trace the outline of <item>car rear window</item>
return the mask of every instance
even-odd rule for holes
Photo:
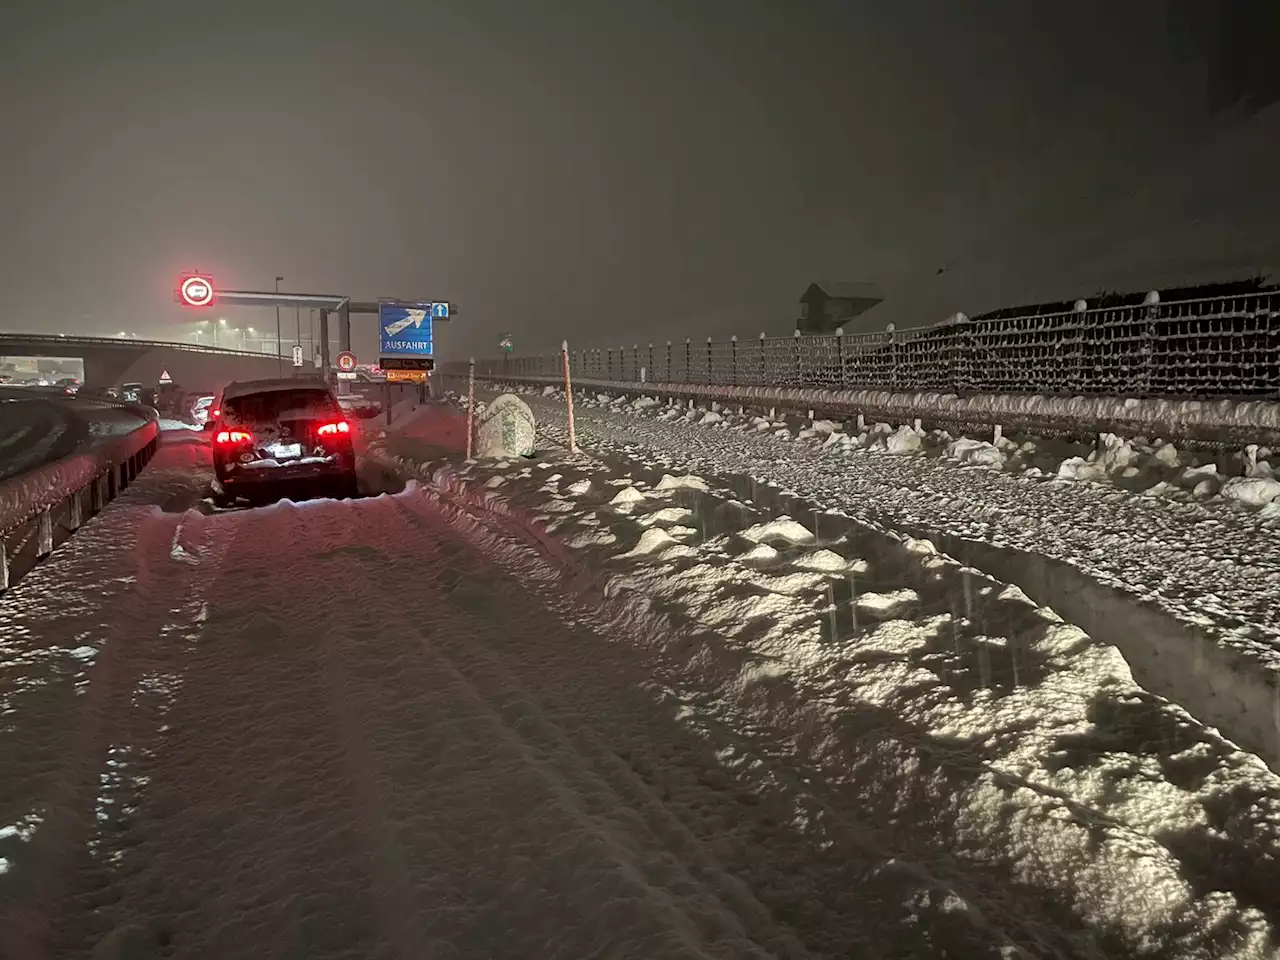
[[[296,390],[281,390],[238,396],[224,402],[223,415],[237,421],[266,423],[279,420],[298,419],[340,414],[339,410],[330,394],[325,390],[300,389]]]

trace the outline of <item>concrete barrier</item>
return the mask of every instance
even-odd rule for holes
[[[0,591],[7,589],[16,579],[51,553],[55,545],[55,528],[59,525],[69,533],[73,533],[135,479],[158,447],[159,426],[155,419],[149,419],[137,429],[127,434],[103,441],[85,453],[74,454],[19,475],[0,484]]]

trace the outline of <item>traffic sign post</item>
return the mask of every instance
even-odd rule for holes
[[[450,317],[449,303],[440,301],[425,301],[414,303],[381,300],[379,304],[379,341],[380,365],[385,372],[387,383],[406,382],[419,384],[420,398],[424,395],[429,372],[434,366],[434,348],[433,323],[438,320],[445,321]]]
[[[379,345],[381,358],[396,357],[432,357],[434,352],[433,333],[433,320],[448,318],[448,304],[441,302],[424,302],[411,304],[392,301],[382,301],[379,305]]]
[[[356,374],[355,369],[357,365],[357,357],[352,351],[341,351],[335,359],[335,364],[337,368],[337,376],[339,380],[347,381],[356,379]]]
[[[185,307],[196,308],[206,308],[212,306],[216,299],[213,279],[196,273],[180,275],[178,286],[175,291],[175,299]]]
[[[505,377],[507,371],[508,363],[508,359],[514,347],[512,334],[503,334],[499,342],[499,347],[502,353],[502,372]]]

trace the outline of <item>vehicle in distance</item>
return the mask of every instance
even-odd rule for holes
[[[352,498],[358,492],[351,426],[330,389],[323,381],[294,378],[231,383],[222,390],[213,429],[212,455],[215,475],[213,489],[215,501],[229,504],[240,498],[253,502],[267,502],[294,491]]]
[[[209,429],[216,418],[216,412],[211,416],[211,412],[217,409],[213,406],[216,399],[215,395],[202,395],[195,399],[191,408],[191,419],[197,425],[201,426],[205,429]]]

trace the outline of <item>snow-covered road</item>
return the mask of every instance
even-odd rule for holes
[[[745,958],[750,957],[1267,957],[1276,944],[1264,891],[1274,889],[1280,788],[1261,766],[1128,686],[1114,658],[1016,598],[981,590],[982,617],[956,619],[955,567],[850,561],[805,540],[792,523],[757,528],[759,544],[738,556],[667,492],[581,466],[524,468],[375,497],[219,513],[198,509],[209,476],[204,436],[169,436],[143,477],[0,602],[0,956],[30,960],[57,957]],[[1154,731],[1182,730],[1181,761],[1133,739],[1130,717],[1083,719],[1071,684],[1086,660],[1113,691],[1094,706],[1126,703]],[[835,570],[867,585],[862,626],[822,604]],[[1022,711],[1035,708],[1058,745],[1051,784],[1046,759],[1017,746]],[[1021,632],[1011,669],[997,626]],[[1058,889],[1060,863],[1073,857],[1080,874]],[[1043,685],[1062,701],[1018,697]],[[501,510],[483,491],[511,489]],[[1018,848],[1012,862],[989,853],[1003,844]],[[677,612],[695,626],[670,631]]]

